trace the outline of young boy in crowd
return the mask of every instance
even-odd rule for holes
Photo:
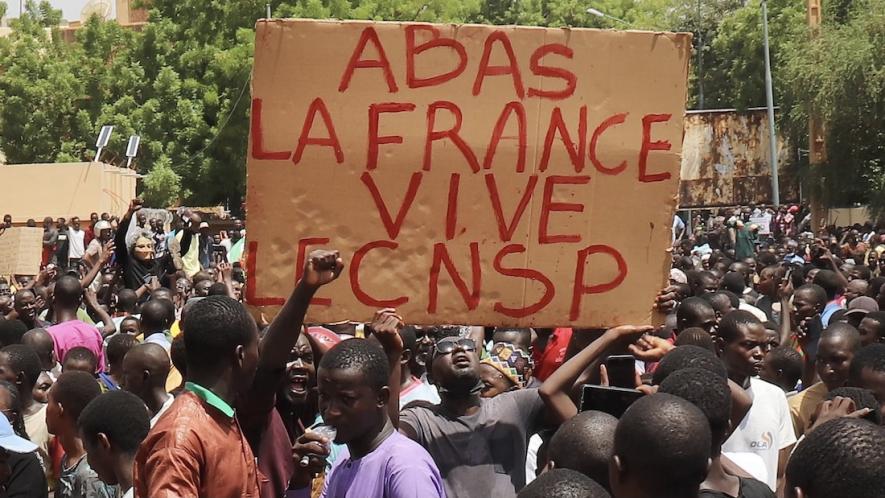
[[[860,348],[860,337],[858,331],[850,325],[840,322],[833,322],[821,335],[814,365],[820,381],[789,399],[790,410],[796,435],[800,436],[805,434],[818,407],[829,391],[846,385],[848,378],[850,364],[855,353]]]
[[[48,372],[53,381],[61,374],[62,366],[57,360],[55,353],[55,345],[52,337],[45,329],[37,328],[28,331],[23,335],[21,343],[31,347],[37,354],[40,361],[42,370]]]
[[[885,344],[873,344],[860,349],[853,357],[849,371],[849,386],[864,388],[872,391],[880,405],[881,416],[885,421]]]
[[[35,352],[29,347],[20,344],[7,346],[0,351],[0,380],[5,380],[17,386],[25,425],[28,437],[32,442],[38,445],[38,450],[45,463],[49,461],[50,434],[47,427],[46,416],[47,405],[36,401],[33,395],[35,385],[41,373],[40,361]],[[51,470],[47,465],[47,476],[51,476]]]
[[[782,346],[773,349],[766,354],[763,360],[763,364],[762,369],[759,374],[760,378],[779,387],[787,394],[788,398],[795,394],[797,383],[801,379],[803,371],[803,358],[799,352],[787,346]]]
[[[91,374],[96,372],[98,361],[94,353],[87,348],[79,346],[67,351],[62,363],[62,372],[75,371],[80,371]]]
[[[81,371],[63,372],[50,390],[46,413],[46,421],[49,432],[57,437],[64,451],[60,475],[56,489],[56,498],[112,498],[116,495],[113,490],[101,482],[86,460],[86,453],[77,426],[77,420],[84,407],[101,393],[100,388],[92,375]]]
[[[434,462],[425,449],[396,431],[390,420],[388,407],[391,395],[389,384],[390,370],[386,353],[371,341],[352,338],[337,345],[324,355],[317,374],[323,420],[337,429],[335,442],[347,444],[326,477],[321,497],[356,498],[366,496],[382,496],[392,498],[431,497],[445,497],[441,476]],[[309,486],[312,475],[323,470],[325,462],[311,455],[326,455],[331,441],[309,431],[300,437],[293,448],[295,459],[308,458],[308,465],[300,463],[292,480],[304,486],[296,496],[309,497]],[[400,340],[394,329],[392,336]]]
[[[580,413],[563,423],[550,440],[548,450],[549,466],[554,469],[569,469],[585,475],[606,489],[610,489],[608,470],[609,462],[613,454],[615,431],[618,423],[618,419],[606,413],[589,410]]]
[[[133,498],[133,466],[136,453],[140,444],[146,436],[150,428],[149,417],[141,400],[131,393],[117,390],[105,393],[93,399],[83,410],[78,419],[78,427],[82,435],[88,463],[101,481],[120,490],[122,498]]]
[[[240,395],[251,387],[258,361],[258,334],[255,322],[241,304],[227,297],[212,296],[192,305],[181,326],[185,338],[189,381],[185,392],[175,399],[166,416],[161,417],[140,446],[134,463],[134,481],[135,495],[140,497],[167,498],[191,496],[258,496],[258,474],[254,457],[237,423],[233,406]]]
[[[775,498],[774,492],[764,483],[751,478],[740,478],[727,473],[723,466],[721,451],[722,444],[727,438],[733,426],[730,419],[731,411],[731,392],[726,380],[700,368],[685,368],[676,371],[665,379],[660,386],[658,392],[671,394],[682,398],[698,407],[706,417],[711,431],[712,441],[710,467],[705,480],[701,483],[699,498]]]
[[[125,354],[139,343],[132,334],[124,333],[113,335],[109,340],[106,348],[107,366],[106,371],[99,373],[98,378],[103,391],[111,391],[120,389],[120,385],[123,378],[123,362]]]
[[[174,401],[174,397],[166,392],[166,380],[171,368],[170,358],[162,346],[154,343],[145,343],[133,347],[126,355],[123,361],[122,383],[121,387],[125,390],[138,396],[146,405],[151,416],[150,423],[151,427],[155,426],[161,415],[167,411]]]
[[[885,496],[885,480],[882,475],[882,470],[885,466],[885,428],[863,420],[844,417],[824,423],[808,434],[795,450],[786,469],[786,485],[785,490],[787,498],[815,498],[819,497],[868,498]]]
[[[754,453],[763,459],[765,475],[753,475],[772,489],[776,489],[796,439],[785,394],[781,389],[758,378],[768,341],[762,322],[747,311],[737,310],[722,318],[718,333],[719,354],[728,372],[728,378],[745,390],[753,400],[748,414],[737,423],[733,433],[722,446],[722,451],[734,453]]]
[[[554,469],[543,474],[520,491],[516,498],[546,498],[550,497],[567,498],[610,498],[610,494],[596,482],[581,473],[567,469]]]
[[[705,480],[710,463],[712,440],[709,425],[703,413],[695,406],[681,398],[668,394],[661,393],[643,397],[632,404],[619,420],[615,435],[614,452],[610,465],[610,482],[614,498],[698,498],[700,484]]]

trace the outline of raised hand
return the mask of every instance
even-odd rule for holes
[[[345,266],[338,251],[318,250],[314,250],[310,254],[306,261],[303,275],[301,281],[302,284],[317,288],[336,280]]]
[[[130,203],[128,210],[128,214],[130,215],[142,209],[143,205],[143,201],[139,198],[133,198]]]
[[[217,265],[217,276],[219,282],[229,281],[231,278],[233,267],[231,263],[226,262],[222,262]]]
[[[629,345],[628,350],[633,356],[642,361],[651,362],[659,361],[671,350],[676,347],[668,341],[659,337],[651,335],[647,335],[638,339],[635,344]]]
[[[860,418],[864,417],[870,413],[870,408],[862,408],[857,411],[854,401],[850,398],[837,396],[832,400],[824,401],[818,408],[815,421],[808,432],[830,420],[846,417],[851,418]]]
[[[99,266],[104,266],[108,264],[112,257],[114,253],[115,249],[115,243],[113,239],[106,242],[103,247],[103,251],[98,262]]]
[[[404,321],[397,313],[395,309],[389,308],[377,310],[370,326],[372,332],[387,352],[397,352],[402,351],[403,346],[402,339],[398,332],[404,325]]]

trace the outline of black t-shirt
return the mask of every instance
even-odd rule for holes
[[[8,464],[11,470],[11,474],[8,481],[5,494],[0,493],[0,497],[7,498],[44,498],[48,496],[46,478],[35,452],[24,454],[9,452]]]
[[[734,497],[724,493],[716,491],[703,489],[699,491],[699,498],[776,498],[775,493],[763,482],[750,478],[739,477],[740,485],[738,495]]]

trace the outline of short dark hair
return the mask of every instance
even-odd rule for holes
[[[712,448],[713,455],[718,455],[721,450],[721,446],[728,431],[731,412],[731,393],[727,380],[714,375],[710,375],[709,371],[698,368],[685,368],[677,371],[666,378],[660,385],[658,392],[671,394],[684,399],[698,407],[707,418],[712,436]]]
[[[106,351],[107,360],[109,364],[120,365],[127,352],[140,342],[131,334],[116,334],[108,340]]]
[[[827,393],[825,400],[833,400],[836,396],[851,399],[855,404],[855,408],[859,410],[865,408],[870,409],[870,412],[863,418],[877,425],[881,425],[881,419],[880,404],[871,390],[857,387],[839,387]]]
[[[821,269],[814,277],[812,283],[822,287],[826,293],[828,300],[833,300],[843,289],[840,277],[833,270]]]
[[[677,327],[681,327],[684,322],[689,322],[694,326],[700,315],[705,311],[712,313],[716,312],[707,300],[697,297],[689,297],[682,301],[677,308],[676,312],[677,322]]]
[[[811,431],[798,445],[790,458],[786,471],[787,484],[791,487],[799,487],[809,496],[830,496],[842,498],[864,498],[885,496],[885,481],[882,477],[882,470],[885,466],[885,428],[873,424],[867,421],[850,418],[839,418],[827,422]]]
[[[319,369],[355,369],[365,375],[368,384],[377,391],[388,385],[389,375],[389,366],[386,355],[380,346],[372,341],[360,339],[351,339],[340,342],[323,355],[319,365]]]
[[[831,322],[827,328],[822,331],[820,339],[839,338],[844,338],[848,343],[849,348],[853,351],[857,351],[861,345],[859,331],[853,326],[847,323],[841,322]]]
[[[773,349],[766,355],[765,360],[771,367],[782,372],[785,379],[794,386],[802,376],[804,368],[803,358],[799,352],[788,346],[780,346]]]
[[[208,291],[208,295],[211,296],[215,295],[226,296],[228,295],[227,290],[227,286],[222,282],[215,282],[209,287]]]
[[[682,495],[697,494],[700,484],[706,478],[711,451],[711,433],[706,418],[701,410],[682,398],[664,393],[658,393],[640,398],[627,409],[620,419],[615,434],[615,454],[619,459],[622,467],[641,479],[640,486],[659,495],[671,493]]]
[[[614,435],[618,419],[606,413],[591,410],[582,412],[563,423],[550,440],[548,452],[549,459],[555,463],[555,467],[574,470],[596,481],[604,487],[609,489],[608,466],[613,453],[614,441]]]
[[[547,498],[551,497],[564,498],[607,498],[611,496],[602,486],[587,476],[573,470],[557,468],[541,474],[518,493],[517,498]]]
[[[739,336],[741,328],[754,325],[762,325],[762,323],[758,318],[748,311],[742,310],[734,310],[724,316],[720,322],[718,330],[718,336],[727,343],[734,341]]]
[[[20,371],[24,375],[24,379],[28,382],[29,386],[33,387],[36,383],[42,370],[40,359],[32,347],[21,344],[15,344],[1,348],[0,352],[6,354],[10,366],[17,375]]]
[[[814,301],[822,306],[828,302],[828,296],[826,290],[819,285],[813,283],[809,284],[804,284],[800,286],[794,291],[794,295],[800,293],[808,293],[814,300]]]
[[[96,396],[82,411],[78,419],[78,425],[84,437],[93,439],[100,433],[105,434],[113,447],[122,453],[133,457],[150,429],[150,416],[142,400],[133,394],[122,390],[115,390]]]
[[[171,344],[170,351],[170,357],[172,365],[176,368],[183,377],[186,375],[187,369],[187,358],[184,338],[182,334],[180,334],[174,338]]]
[[[879,338],[885,338],[885,310],[881,311],[871,312],[865,315],[863,319],[866,320],[868,319],[878,324],[876,327],[876,331]]]
[[[511,341],[504,341],[506,342],[510,342],[517,346],[523,343],[530,346],[531,345],[532,329],[528,328],[500,327],[496,327],[493,332],[493,338],[497,333],[506,334],[514,334],[518,336],[518,344]],[[496,340],[495,342],[501,342]]]
[[[216,368],[220,358],[229,358],[238,346],[246,345],[257,338],[253,332],[257,330],[254,320],[239,302],[227,296],[209,296],[189,306],[188,311],[182,323],[188,367],[207,368]]]
[[[712,336],[702,328],[696,327],[691,327],[682,331],[677,337],[675,343],[676,347],[689,345],[698,347],[709,350],[715,353],[716,350],[714,341]]]
[[[117,293],[117,309],[122,311],[133,312],[137,304],[138,299],[137,295],[133,290],[124,288],[119,290]]]
[[[417,342],[417,338],[414,326],[407,325],[400,328],[398,332],[403,342],[403,351],[408,350],[414,352]]]
[[[91,363],[93,372],[97,369],[98,364],[98,360],[94,352],[87,348],[82,346],[77,346],[67,351],[61,363],[65,364],[68,360],[84,362]]]
[[[82,289],[80,281],[77,278],[70,275],[63,275],[57,280],[53,289],[53,299],[55,303],[66,306],[75,306],[79,305],[82,295]]]
[[[142,305],[141,312],[140,323],[141,329],[147,332],[154,333],[168,329],[174,323],[175,317],[175,310],[174,306],[171,302],[164,299],[151,300]]]
[[[740,302],[740,298],[734,293],[727,290],[722,290],[712,293],[706,294],[701,298],[705,299],[715,310],[717,308],[716,303],[717,300],[727,300],[730,306],[735,309],[738,309]]]
[[[653,374],[652,383],[659,386],[669,375],[678,370],[691,367],[701,368],[722,378],[727,378],[727,371],[725,366],[719,358],[710,350],[690,345],[676,347],[665,355],[659,363]]]
[[[28,331],[28,327],[21,321],[17,319],[8,320],[0,319],[0,347],[16,344],[20,344],[22,341],[22,336]]]
[[[101,394],[101,389],[95,378],[90,374],[80,371],[68,371],[62,373],[55,382],[52,387],[52,394],[56,401],[62,405],[64,409],[64,414],[76,421],[83,410],[89,402]]]
[[[744,275],[738,272],[728,272],[723,278],[721,287],[725,290],[729,291],[738,295],[741,295],[746,287]]]
[[[849,369],[849,381],[851,385],[859,385],[862,372],[866,368],[878,373],[885,372],[885,344],[879,343],[875,343],[861,348],[854,354]]]

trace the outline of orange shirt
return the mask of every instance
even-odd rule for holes
[[[188,383],[185,392],[178,397],[149,433],[139,448],[134,465],[134,480],[135,496],[146,498],[192,498],[201,497],[224,498],[259,498],[259,477],[254,456],[231,408],[222,400],[201,386]]]

